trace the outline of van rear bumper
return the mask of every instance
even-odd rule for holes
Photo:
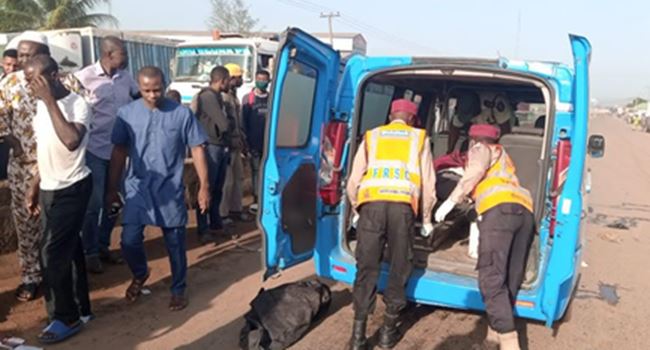
[[[447,273],[416,269],[409,280],[406,293],[409,300],[420,304],[470,311],[484,311],[485,307],[481,297],[476,279]],[[356,263],[354,257],[339,247],[323,258],[316,253],[314,260],[316,271],[319,276],[352,285],[356,274]],[[531,290],[523,290],[519,293],[515,307],[515,313],[517,317],[540,321],[552,324],[555,320],[548,321],[548,317],[542,312],[542,299],[539,285],[535,285]],[[388,265],[383,263],[379,281],[379,292],[383,291],[386,285],[388,276]]]

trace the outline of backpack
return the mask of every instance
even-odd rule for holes
[[[251,310],[243,316],[246,322],[240,333],[240,348],[247,350],[257,350],[262,349],[267,350],[286,349],[300,339],[320,317],[326,313],[331,300],[331,292],[328,286],[316,280],[311,280],[285,284],[269,290],[261,289],[257,296],[250,302]]]

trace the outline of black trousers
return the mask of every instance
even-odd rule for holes
[[[360,217],[357,226],[357,241],[356,252],[357,272],[354,284],[353,299],[356,320],[364,320],[374,309],[376,300],[377,286],[385,244],[388,243],[388,256],[390,263],[389,279],[384,294],[384,299],[386,306],[386,312],[393,315],[398,314],[406,305],[405,287],[411,273],[413,256],[412,241],[415,217],[412,208],[406,204],[386,202],[373,202],[362,205],[360,212]]]
[[[50,320],[57,320],[70,324],[79,320],[80,315],[91,315],[90,302],[83,247],[80,234],[87,206],[92,190],[92,181],[90,176],[65,189],[53,191],[40,191],[41,216],[43,231],[43,239],[41,247],[41,260],[46,306]]]
[[[485,305],[490,327],[500,333],[507,333],[515,330],[513,309],[518,291],[523,281],[528,254],[534,233],[534,218],[532,213],[521,205],[515,204],[501,204],[489,210],[479,218],[478,225],[480,233],[479,244],[479,256],[477,265],[479,280],[479,286]]]

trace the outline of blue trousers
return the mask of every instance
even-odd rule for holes
[[[172,277],[171,293],[174,295],[183,295],[186,287],[187,259],[186,254],[186,227],[179,227],[167,228],[163,227],[162,230],[165,243],[170,262]],[[129,267],[134,277],[140,279],[145,277],[148,272],[147,260],[144,248],[144,237],[143,232],[146,225],[132,224],[123,224],[123,228],[121,240],[121,247],[123,256]]]
[[[85,215],[82,233],[84,251],[87,256],[93,256],[102,252],[108,252],[111,241],[111,233],[115,224],[115,220],[108,217],[105,212],[104,207],[105,203],[106,185],[108,174],[109,160],[104,160],[88,152],[86,154],[86,164],[90,169],[92,173],[92,177],[93,187],[87,210]]]
[[[209,229],[217,230],[223,228],[222,222],[219,209],[223,195],[223,189],[226,176],[226,172],[230,161],[230,153],[227,147],[210,144],[206,145],[206,154],[208,166],[208,178],[211,194],[211,200],[208,213],[202,215],[197,205],[196,212],[198,231],[199,235],[205,234]]]

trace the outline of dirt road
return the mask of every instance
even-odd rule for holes
[[[650,134],[635,132],[621,121],[602,118],[593,121],[591,131],[605,134],[607,141],[606,158],[589,162],[593,175],[593,192],[588,203],[591,207],[581,281],[573,307],[572,318],[551,330],[538,323],[520,321],[519,326],[527,334],[521,338],[525,349],[649,349],[647,337],[650,333],[650,301],[647,297],[650,285],[648,268],[650,245]],[[125,266],[114,267],[101,277],[92,276],[92,295],[97,319],[90,324],[83,333],[66,343],[48,349],[157,349],[237,349],[239,331],[243,325],[242,316],[248,309],[248,303],[262,286],[259,254],[253,224],[240,229],[245,232],[244,245],[252,250],[235,248],[225,243],[217,247],[198,247],[191,231],[188,240],[190,247],[189,295],[192,301],[187,310],[173,314],[167,310],[169,278],[167,261],[160,235],[155,230],[147,233],[147,245],[153,270],[151,282],[152,295],[144,297],[134,305],[128,305],[121,299],[130,277]],[[409,329],[397,349],[469,349],[485,335],[486,325],[482,315],[427,307],[413,307],[408,311],[406,323]],[[5,256],[0,258],[0,333],[24,336],[33,343],[44,317],[42,301],[18,305],[12,299],[12,290],[17,282],[15,257]],[[334,298],[329,315],[296,345],[293,349],[343,349],[348,338],[352,320],[350,287],[333,283]],[[312,276],[311,264],[303,264],[264,284],[265,287]],[[371,321],[370,334],[380,326],[381,307]],[[606,225],[617,223],[630,229],[611,228]]]

